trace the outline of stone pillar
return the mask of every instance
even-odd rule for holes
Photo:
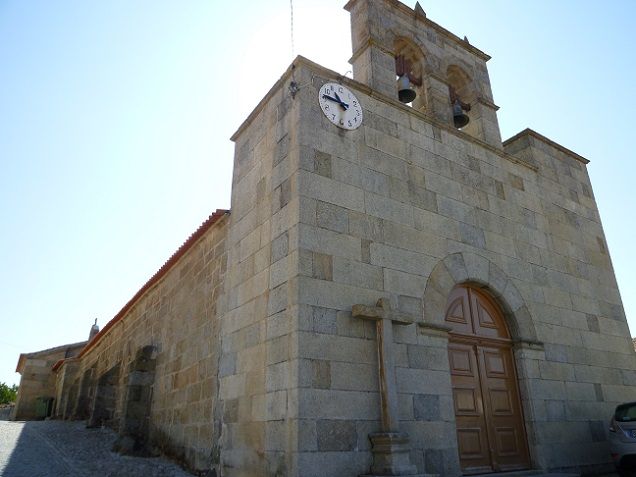
[[[449,125],[453,126],[452,111],[452,107],[450,101],[449,87],[447,83],[436,75],[429,73],[425,74],[423,80],[424,84],[423,88],[426,92],[428,103],[428,112],[437,119],[442,122]]]
[[[151,455],[149,443],[149,419],[152,401],[152,386],[154,382],[156,361],[156,350],[154,346],[149,345],[138,350],[135,360],[130,364],[125,402],[121,427],[120,436],[114,446],[114,450],[124,454],[144,456]]]
[[[78,398],[74,408],[73,419],[81,420],[88,419],[90,412],[90,407],[92,402],[94,390],[94,375],[95,371],[94,366],[84,371],[80,382]]]
[[[56,390],[56,410],[55,414],[56,418],[60,418],[65,419],[69,417],[72,410],[72,404],[75,398],[71,392],[73,384],[76,381],[80,363],[76,358],[67,358],[57,372],[58,372],[58,380]]]
[[[80,378],[75,378],[68,391],[68,395],[66,396],[63,411],[62,418],[66,420],[67,419],[74,419],[74,412],[78,398],[79,394],[79,386]]]
[[[484,97],[480,97],[470,102],[471,108],[469,115],[471,121],[461,130],[499,149],[503,149],[502,141],[497,119],[496,112],[499,107]]]
[[[352,0],[344,8],[351,13],[352,39],[353,56],[349,61],[353,67],[353,76],[355,80],[365,84],[377,91],[393,98],[397,99],[397,92],[395,66],[393,47],[387,37],[389,30],[385,24],[390,16],[384,10],[384,3],[373,0]]]

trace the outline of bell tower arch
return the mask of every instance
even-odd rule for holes
[[[354,79],[367,85],[377,92],[394,99],[398,100],[398,87],[396,79],[405,72],[409,74],[413,90],[417,95],[410,105],[446,126],[461,129],[464,133],[499,149],[503,149],[496,112],[498,108],[493,101],[486,61],[491,57],[470,44],[466,38],[461,39],[427,18],[418,2],[414,10],[396,0],[350,0],[345,7],[351,14],[353,55],[350,61],[353,67]],[[453,108],[458,99],[468,123],[458,127]]]
[[[397,37],[394,43],[394,49],[396,68],[396,76],[406,78],[407,86],[411,88],[416,96],[412,103],[412,107],[423,112],[427,111],[426,91],[422,80],[425,67],[425,57],[421,49],[413,42],[407,38]],[[399,96],[399,78],[398,80],[398,98],[401,102],[405,102]]]

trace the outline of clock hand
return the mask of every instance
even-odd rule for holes
[[[337,103],[342,106],[344,110],[348,109],[349,105],[345,103],[338,97],[337,99],[332,97],[325,94],[323,94],[323,98],[330,100]]]
[[[337,93],[334,90],[334,93],[339,103],[345,110],[348,109],[349,105],[348,104],[343,102]]]

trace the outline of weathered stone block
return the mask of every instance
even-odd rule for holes
[[[575,378],[573,366],[567,363],[550,362],[546,361],[540,361],[539,366],[540,374],[542,379],[550,380],[569,381],[573,381]]]
[[[306,388],[308,389],[300,389],[298,393],[299,398],[298,407],[299,416],[303,418],[328,419],[335,420],[347,419],[354,420],[362,419],[375,420],[379,420],[379,398],[377,393],[373,393],[353,391],[344,391]]]
[[[290,362],[282,362],[267,367],[266,372],[266,391],[276,391],[288,388],[293,384],[292,381],[294,378]]]
[[[318,201],[316,211],[316,226],[342,233],[347,233],[349,228],[348,219],[348,214],[349,210],[323,201]]]
[[[279,260],[287,255],[289,251],[289,237],[287,231],[274,239],[271,244],[271,262],[273,263]]]
[[[353,210],[360,211],[364,211],[364,193],[362,189],[315,174],[300,170],[298,176],[298,184],[299,189],[305,196]]]
[[[379,218],[388,220],[410,226],[414,226],[413,211],[413,207],[390,198],[380,196],[369,192],[365,192],[364,200],[366,213]]]
[[[379,195],[387,197],[390,195],[390,177],[380,172],[364,167],[360,169],[360,187],[364,190]]]
[[[486,240],[485,236],[484,231],[472,225],[461,222],[460,221],[459,226],[460,237],[463,242],[470,245],[474,247],[483,249],[486,248]]]
[[[565,409],[565,402],[562,400],[546,400],[545,403],[546,410],[547,420],[552,421],[562,421],[566,418]]]
[[[315,151],[313,163],[313,171],[318,174],[325,177],[332,178],[332,160],[331,155],[320,151]]]
[[[406,158],[406,146],[404,142],[383,132],[377,130],[367,126],[364,126],[365,143],[370,147],[398,158]]]
[[[331,366],[331,386],[333,389],[357,391],[367,391],[374,392],[378,390],[378,369],[377,364],[371,364],[349,363],[334,361]]]
[[[331,362],[326,360],[319,360],[315,359],[310,361],[312,368],[312,373],[311,386],[318,389],[327,389],[331,388]]]
[[[407,347],[408,357],[408,361],[409,367],[414,368],[436,370],[446,371],[449,367],[448,360],[448,351],[444,348],[433,348],[425,346],[415,345],[410,345]]]
[[[236,372],[236,352],[230,353],[223,353],[220,358],[219,367],[218,374],[219,372],[219,377],[223,377],[235,374]]]
[[[426,284],[426,280],[424,277],[397,271],[388,269],[384,269],[384,289],[389,292],[395,293],[401,295],[406,295],[416,297],[422,296]]]
[[[348,222],[349,228],[348,233],[351,235],[372,241],[383,241],[384,233],[384,224],[383,220],[378,218],[369,216],[358,212],[350,211],[349,213]]]
[[[361,162],[371,169],[389,176],[401,178],[406,180],[408,178],[407,169],[405,162],[385,153],[371,147],[363,147],[360,152],[360,156]]]
[[[317,420],[316,427],[318,450],[323,451],[346,451],[355,450],[357,443],[357,437],[356,426],[353,421],[333,420]]]
[[[383,290],[383,277],[382,268],[341,257],[335,257],[333,261],[333,280],[337,282],[349,284],[377,290]]]
[[[318,253],[314,252],[312,258],[313,262],[312,273],[313,278],[321,280],[327,280],[331,281],[333,278],[333,257],[330,255]]]
[[[361,251],[360,239],[349,235],[343,234],[320,228],[312,227],[301,224],[299,228],[299,244],[300,248],[329,255],[333,255],[355,259],[359,259]]]
[[[379,243],[371,243],[369,248],[370,256],[370,260],[372,264],[395,270],[424,276],[431,271],[437,261],[434,257],[422,253],[402,249]]]
[[[440,409],[439,396],[430,394],[417,394],[413,396],[413,402],[414,416],[416,420],[425,421],[436,421],[440,420]]]

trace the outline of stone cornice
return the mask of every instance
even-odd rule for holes
[[[492,58],[489,55],[470,44],[444,28],[426,17],[419,14],[406,5],[396,0],[382,0],[408,17],[417,19],[443,36],[460,47],[468,51],[486,62]],[[350,0],[344,7],[344,9],[350,12],[353,7],[359,0]]]
[[[516,349],[528,349],[540,351],[544,350],[544,343],[540,341],[536,341],[527,339],[513,339],[513,344]]]
[[[321,66],[299,55],[292,64],[270,90],[232,136],[231,140],[236,141],[242,132],[251,124],[273,96],[282,88],[294,69],[303,66],[325,77],[332,78],[345,85],[360,91],[377,100],[381,101],[405,112],[413,115],[450,134],[475,144],[497,155],[506,160],[537,172],[539,168],[533,164],[509,154],[495,147],[454,128],[450,125],[443,123],[431,115],[421,112],[401,103],[397,100],[380,93],[366,85]]]
[[[348,61],[351,64],[367,49],[372,46],[389,55],[394,56],[394,51],[389,49],[383,45],[372,38],[369,38],[365,43],[356,50]]]
[[[418,328],[421,333],[434,336],[440,336],[448,338],[448,335],[452,329],[452,328],[446,325],[434,323],[426,322],[417,322]]]
[[[559,144],[548,138],[529,128],[527,128],[503,142],[504,147],[513,142],[525,136],[532,137],[552,147],[574,159],[584,164],[588,164],[590,161],[584,157]]]
[[[482,96],[478,97],[477,97],[475,101],[485,106],[493,109],[497,112],[500,108],[500,107],[490,100]]]

